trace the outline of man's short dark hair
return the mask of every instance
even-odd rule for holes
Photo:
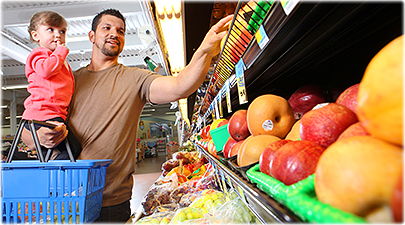
[[[93,20],[92,25],[92,31],[96,32],[97,27],[100,22],[101,17],[104,15],[111,15],[116,17],[120,19],[124,22],[124,31],[126,27],[125,17],[119,12],[121,11],[114,9],[106,9],[96,15]]]

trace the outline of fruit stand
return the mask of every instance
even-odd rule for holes
[[[290,2],[290,6],[275,2],[269,8],[261,5],[265,15],[253,34],[248,34],[250,23],[245,27],[238,17],[234,20],[225,41],[206,93],[197,111],[193,115],[191,129],[191,138],[201,150],[218,168],[227,177],[228,185],[239,188],[249,207],[261,222],[303,222],[360,223],[376,221],[372,215],[366,216],[364,211],[352,209],[352,213],[336,209],[314,199],[315,191],[314,174],[295,187],[301,191],[293,193],[300,197],[289,195],[296,203],[284,199],[277,194],[280,189],[269,187],[257,181],[252,182],[249,175],[260,173],[259,168],[238,173],[228,167],[226,162],[221,161],[221,149],[216,149],[203,138],[204,129],[217,120],[222,118],[233,119],[233,115],[250,107],[258,97],[269,94],[284,97],[292,107],[297,105],[292,98],[296,92],[306,93],[302,88],[312,91],[312,95],[318,88],[326,95],[313,101],[332,103],[321,111],[335,110],[340,103],[350,108],[343,98],[337,99],[345,90],[347,94],[354,89],[364,96],[364,91],[371,87],[370,83],[357,86],[361,81],[370,62],[384,47],[403,34],[402,25],[401,4],[389,3],[373,4],[366,2],[347,3],[343,2],[326,3],[318,2]],[[381,85],[373,92],[384,92],[387,98],[398,99],[390,88],[395,89],[401,94],[402,85],[393,85],[395,79],[388,81],[383,81],[388,75],[378,77],[374,75],[373,80]],[[316,132],[307,130],[305,136],[300,136],[298,121],[288,134],[292,140],[311,140]],[[356,115],[361,122],[364,118],[345,109],[353,118],[343,120],[348,124],[354,123],[357,127],[344,135],[351,136],[360,130]],[[401,120],[386,121],[392,127],[382,128],[395,137],[398,132],[402,136],[402,123],[392,124]],[[392,143],[396,157],[403,158],[402,153],[397,153],[402,147],[402,142],[390,141],[382,137],[383,140]],[[402,108],[402,99],[386,104],[378,109],[383,112],[387,107]],[[301,123],[305,123],[304,127],[313,126],[323,123],[314,119],[308,119],[309,115]],[[262,108],[250,118],[257,121],[266,112],[267,108]],[[341,146],[353,146],[355,141],[345,141],[334,146],[334,151]],[[300,120],[304,113],[294,108],[296,120]],[[369,145],[374,139],[359,138],[359,142]],[[325,142],[319,152],[323,151],[336,140]],[[341,130],[333,132],[341,134],[349,125],[339,125]],[[239,4],[236,15],[243,15],[243,8]],[[325,209],[315,213],[309,206]],[[395,78],[401,82],[403,69]],[[267,183],[280,184],[274,179],[268,179]],[[243,161],[235,158],[233,164],[237,165]],[[369,135],[367,130],[363,129],[361,135]],[[288,191],[289,186],[285,185],[283,191]],[[394,174],[398,175],[398,163]],[[401,60],[401,51],[396,56]],[[382,87],[385,82],[392,85]],[[319,171],[318,180],[323,175]],[[379,139],[375,145],[382,144]],[[242,153],[241,146],[238,153]],[[319,216],[312,217],[308,214]],[[247,177],[242,173],[248,173]],[[248,44],[244,42],[250,40]]]
[[[287,2],[251,1],[246,4],[239,3],[227,35],[221,45],[222,49],[204,97],[194,109],[188,140],[192,141],[200,157],[205,158],[213,172],[217,186],[225,193],[232,189],[240,201],[244,203],[255,218],[254,223],[350,223],[397,222],[402,220],[402,208],[393,206],[394,202],[403,197],[391,197],[399,175],[403,157],[402,143],[393,138],[397,132],[402,135],[403,124],[393,125],[388,138],[376,133],[372,128],[360,124],[367,116],[366,106],[352,106],[353,100],[346,102],[350,98],[342,95],[362,96],[371,85],[365,86],[363,76],[373,72],[365,72],[374,56],[383,54],[387,56],[391,53],[381,50],[402,34],[402,3],[337,2],[330,3],[289,1]],[[360,208],[357,200],[345,203],[351,207],[339,206],[323,184],[335,181],[335,187],[353,183],[362,185],[362,191],[370,195],[360,197],[370,208]],[[391,174],[380,179],[363,173],[356,174],[374,183],[362,184],[356,179],[345,176],[353,172],[358,163],[367,166],[377,174]],[[383,184],[384,199],[376,199],[372,192],[363,186],[376,186],[379,182]],[[337,110],[346,118],[333,117],[328,124],[318,118]],[[331,133],[332,138],[319,138],[323,127],[337,127]],[[382,211],[372,205],[377,201],[384,202],[384,210],[389,208],[382,217],[374,216]],[[307,102],[300,101],[298,96],[302,93],[316,97]],[[387,107],[402,108],[401,99]],[[275,110],[284,112],[270,118],[265,116]],[[338,152],[357,152],[349,157],[342,157]],[[366,157],[367,153],[357,149],[368,149],[372,156]],[[297,170],[290,168],[287,163],[295,163]],[[377,154],[382,159],[371,163]],[[360,196],[361,192],[352,194],[349,190],[346,194]],[[346,163],[352,166],[348,169],[342,165]],[[373,168],[385,168],[380,171],[374,171]],[[400,86],[391,84],[392,90]],[[395,213],[399,209],[401,220]],[[285,117],[287,122],[279,123]],[[383,154],[377,148],[386,150]],[[385,81],[379,80],[382,87]],[[400,133],[394,130],[399,126]],[[331,173],[337,170],[342,174]],[[403,79],[401,73],[398,80]],[[359,114],[363,109],[364,115]],[[250,132],[245,136],[244,131]]]

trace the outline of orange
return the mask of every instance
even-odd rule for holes
[[[357,98],[357,115],[362,124],[371,135],[392,143],[403,146],[403,68],[404,54],[403,45],[404,39],[402,35],[389,43],[376,54],[369,63],[366,69],[363,77],[360,83]]]

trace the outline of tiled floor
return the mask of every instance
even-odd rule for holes
[[[162,172],[161,168],[162,164],[166,161],[166,156],[164,152],[159,152],[157,157],[146,158],[136,164],[136,171],[134,177],[134,184],[132,197],[131,202],[131,212],[134,213],[138,208],[143,198],[146,194],[154,182],[158,179]]]

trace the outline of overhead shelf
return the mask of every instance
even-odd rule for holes
[[[342,89],[359,82],[369,61],[386,44],[403,33],[402,14],[403,3],[397,2],[332,2],[296,2],[288,15],[280,2],[274,1],[260,24],[267,34],[268,40],[265,46],[259,46],[256,32],[252,37],[244,52],[240,54],[240,58],[233,59],[232,65],[221,63],[225,59],[230,58],[230,50],[226,50],[228,46],[233,47],[228,38],[219,58],[215,71],[227,71],[227,75],[217,80],[213,76],[202,104],[199,109],[200,120],[208,120],[214,107],[210,106],[216,97],[221,103],[222,108],[226,108],[224,85],[235,73],[235,66],[240,60],[245,64],[244,76],[247,95],[249,101],[262,94],[271,93],[288,98],[298,87],[311,83],[316,83],[327,91],[336,88]],[[232,112],[242,108],[247,108],[248,104],[239,104],[236,81],[229,82]],[[224,109],[224,118],[230,114]],[[232,25],[229,35],[236,28]]]
[[[329,93],[332,102],[331,93],[337,90],[342,91],[352,85],[361,81],[366,67],[375,54],[391,41],[397,37],[403,34],[403,2],[397,2],[299,2],[287,11],[279,1],[271,2],[271,6],[257,30],[263,29],[269,40],[264,44],[259,42],[256,33],[252,35],[250,42],[246,45],[246,49],[239,58],[233,59],[232,65],[220,63],[221,59],[228,58],[231,50],[222,50],[216,69],[221,72],[227,70],[227,75],[218,83],[211,80],[204,101],[199,109],[198,117],[194,132],[198,132],[202,121],[209,121],[216,104],[223,108],[223,118],[227,117],[239,109],[247,109],[249,104],[240,104],[239,99],[236,78],[236,64],[243,60],[244,68],[243,74],[248,102],[263,94],[275,94],[288,99],[291,94],[300,87],[309,84],[317,84]],[[204,150],[198,149],[207,157],[224,176],[229,177],[228,185],[240,188],[250,208],[262,223],[290,223],[301,222],[295,214],[226,167]],[[232,112],[227,112],[226,91],[229,87]],[[225,46],[231,45],[227,41]],[[232,25],[231,30],[235,29]]]

